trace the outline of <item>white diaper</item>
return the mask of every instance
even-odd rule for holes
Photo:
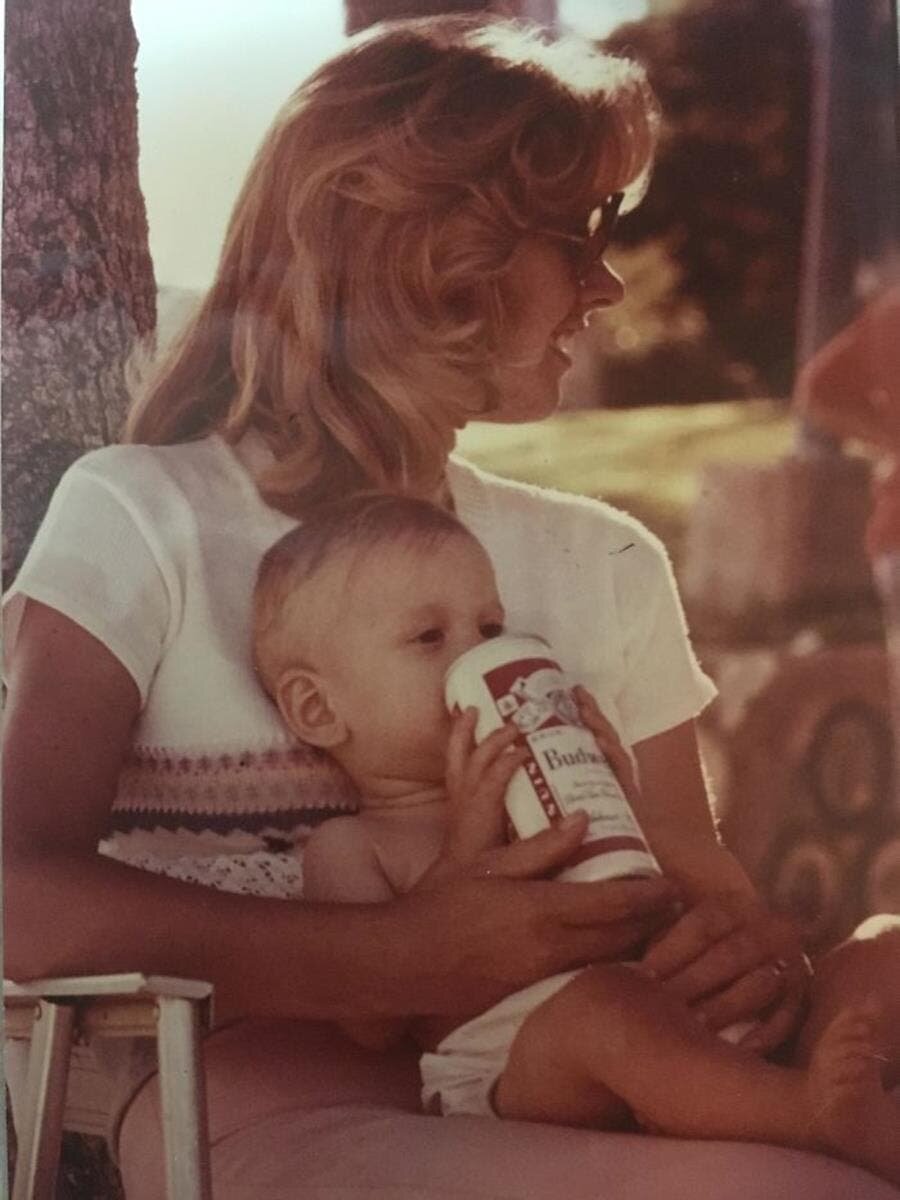
[[[549,977],[512,994],[488,1010],[462,1025],[441,1041],[434,1052],[423,1053],[420,1058],[420,1071],[422,1082],[422,1102],[424,1111],[452,1115],[497,1115],[491,1104],[491,1094],[495,1083],[505,1068],[513,1041],[526,1017],[582,972],[575,970]],[[734,1044],[759,1022],[738,1022],[721,1031],[719,1037]]]
[[[440,1112],[444,1115],[496,1115],[491,1105],[490,1095],[494,1085],[506,1066],[511,1046],[519,1029],[529,1015],[581,972],[577,970],[552,976],[514,993],[483,1013],[462,1025],[442,1040],[434,1052],[424,1053],[420,1059],[423,1106],[426,1112]]]

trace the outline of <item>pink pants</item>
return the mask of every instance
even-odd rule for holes
[[[325,1025],[249,1020],[216,1032],[206,1042],[214,1200],[660,1200],[697,1200],[700,1196],[722,1200],[848,1200],[897,1200],[898,1191],[866,1172],[816,1155],[762,1145],[675,1140],[650,1136],[596,1132],[475,1117],[433,1117],[419,1115],[416,1054],[377,1055],[359,1049]],[[163,1195],[160,1122],[154,1081],[144,1086],[124,1119],[119,1150],[128,1200],[159,1200]]]

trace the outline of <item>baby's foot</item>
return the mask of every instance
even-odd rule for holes
[[[900,1105],[885,1092],[881,1079],[883,1060],[880,1056],[876,1032],[881,1010],[872,1002],[845,1009],[828,1026],[815,1048],[809,1065],[809,1082],[815,1137],[821,1138],[824,1148],[900,1184]]]

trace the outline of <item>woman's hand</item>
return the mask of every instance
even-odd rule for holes
[[[719,895],[706,897],[682,915],[647,951],[641,966],[688,1003],[707,1026],[716,1032],[738,1021],[754,1020],[754,1027],[740,1041],[744,1047],[765,1053],[782,1043],[796,1028],[804,1009],[811,970],[792,924],[785,918],[769,913],[759,901],[748,895]]]
[[[674,888],[663,878],[574,883],[492,876],[447,878],[423,889],[416,888],[387,905],[372,905],[370,919],[381,924],[365,941],[379,957],[378,972],[385,975],[385,959],[398,960],[391,947],[401,944],[406,950],[391,972],[395,1011],[457,1016],[481,1011],[512,991],[559,972],[599,961],[618,961],[634,955],[636,947],[672,919]],[[548,854],[538,868],[544,870],[553,857]]]
[[[794,929],[787,919],[770,914],[753,894],[747,882],[747,890],[708,895],[684,912],[654,943],[643,958],[643,967],[690,1004],[707,1027],[719,1031],[736,1022],[753,1021],[753,1026],[740,1041],[743,1046],[765,1053],[783,1042],[795,1029],[803,1013],[811,971]],[[642,803],[632,761],[611,724],[605,719],[588,690],[578,686],[576,693],[582,720],[591,729],[633,808],[640,809]]]

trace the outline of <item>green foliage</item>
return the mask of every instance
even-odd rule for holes
[[[687,0],[680,9],[620,28],[607,45],[644,62],[664,111],[664,129],[656,170],[645,203],[623,223],[620,243],[629,248],[661,241],[676,267],[671,293],[655,300],[656,313],[675,315],[681,305],[700,311],[706,327],[685,360],[698,357],[707,363],[708,385],[694,384],[693,398],[702,400],[712,387],[725,396],[758,392],[779,395],[789,392],[792,376],[806,169],[810,56],[805,15],[800,0]],[[679,355],[677,337],[656,340],[648,361]]]

